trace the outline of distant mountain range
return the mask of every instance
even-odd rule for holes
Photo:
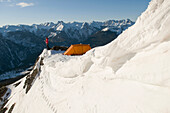
[[[129,19],[125,20],[111,20],[103,22],[98,22],[94,21],[89,23],[85,22],[72,22],[66,23],[62,21],[58,21],[56,24],[52,22],[50,22],[42,24],[34,24],[30,26],[28,25],[8,25],[1,27],[0,28],[0,59],[0,74],[2,73],[10,70],[29,67],[34,62],[37,57],[41,52],[45,46],[44,39],[45,41],[45,37],[49,37],[50,48],[51,47],[55,45],[62,46],[69,46],[72,44],[83,43],[87,43],[91,45],[93,47],[100,46],[108,43],[113,40],[126,29],[134,24],[134,22]]]

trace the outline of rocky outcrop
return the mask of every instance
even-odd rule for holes
[[[30,74],[27,75],[23,88],[26,89],[26,93],[28,93],[28,92],[31,88],[36,77],[37,76],[40,74],[41,70],[41,65],[45,65],[43,63],[43,58],[42,57],[38,57],[38,59],[37,59],[33,69],[30,73]]]

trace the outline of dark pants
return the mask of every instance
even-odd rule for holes
[[[47,50],[51,49],[49,48],[49,44],[46,44],[47,48]]]

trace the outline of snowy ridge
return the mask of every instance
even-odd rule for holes
[[[71,22],[65,23],[62,21],[58,21],[56,24],[52,22],[48,22],[43,24],[38,25],[36,24],[30,25],[32,26],[26,25],[16,25],[18,26],[11,25],[7,25],[0,28],[0,33],[2,33],[4,35],[9,32],[20,31],[28,31],[36,33],[40,30],[48,30],[52,29],[55,30],[51,33],[55,33],[57,34],[61,32],[62,31],[66,32],[71,38],[75,38],[79,39],[81,37],[79,36],[87,35],[86,37],[90,35],[98,29],[101,29],[106,27],[109,26],[111,30],[116,29],[117,29],[118,33],[122,33],[121,32],[129,27],[135,23],[128,19],[126,20],[111,20],[104,22],[96,22],[94,21],[89,23],[85,22]],[[76,35],[71,35],[74,34],[71,32],[77,32],[79,33],[75,36]]]
[[[42,69],[27,94],[23,88],[24,83],[26,78],[22,79],[21,83],[18,87],[14,88],[13,85],[7,86],[12,89],[11,97],[5,107],[9,107],[15,103],[16,104],[12,112],[15,113],[68,113],[138,113],[170,113],[170,61],[170,34],[168,31],[170,27],[170,0],[152,0],[146,11],[139,17],[135,25],[129,28],[120,35],[117,39],[105,46],[95,48],[89,51],[84,56],[65,56],[61,54],[56,54],[52,51],[44,50],[40,57],[43,58],[43,65],[38,67]]]
[[[91,47],[99,46],[107,44],[111,41],[115,39],[122,31],[134,24],[135,23],[130,20],[108,20],[110,21],[102,22],[96,22],[94,21],[90,23],[84,22],[72,22],[64,23],[63,21],[59,21],[56,23],[49,22],[41,24],[34,24],[30,26],[28,25],[8,25],[1,27],[0,28],[0,38],[2,38],[2,41],[0,41],[0,45],[5,45],[0,48],[3,54],[0,53],[1,60],[0,61],[0,70],[0,74],[5,72],[16,68],[20,66],[24,66],[28,67],[28,63],[25,62],[29,61],[32,63],[35,59],[42,51],[45,46],[44,39],[45,37],[49,37],[50,48],[56,45],[63,46],[70,46],[71,44],[82,43],[86,43],[91,44]],[[101,33],[100,31],[109,26],[110,26],[109,32],[106,32],[104,38],[100,37],[105,33]],[[9,51],[6,51],[6,47],[7,49]],[[23,50],[23,49],[23,48],[27,50]],[[29,57],[29,56],[29,55],[33,57]],[[7,40],[7,43],[3,43],[6,42]],[[110,32],[113,31],[115,32]],[[22,63],[17,63],[20,62]]]

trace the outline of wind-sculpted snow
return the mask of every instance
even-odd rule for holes
[[[124,32],[114,41],[105,46],[95,48],[89,51],[85,55],[79,56],[66,56],[61,53],[57,53],[53,51],[44,50],[40,57],[44,57],[43,65],[36,66],[42,70],[34,80],[34,84],[26,95],[23,89],[24,82],[26,78],[22,79],[20,84],[15,89],[12,85],[7,87],[12,88],[11,98],[5,107],[10,107],[16,102],[15,106],[13,109],[13,113],[170,113],[170,62],[170,34],[168,30],[170,27],[170,0],[152,0],[148,8],[138,19],[135,25]]]
[[[130,28],[120,35],[116,40],[102,48],[103,49],[96,49],[95,55],[99,57],[97,59],[101,58],[105,60],[98,65],[109,66],[113,69],[113,70],[116,75],[121,77],[119,78],[133,79],[141,81],[159,85],[162,84],[162,80],[167,80],[168,78],[167,74],[168,72],[170,61],[168,58],[169,53],[168,50],[168,45],[170,38],[169,28],[170,24],[170,2],[167,0],[162,1],[156,0],[152,0],[148,8],[138,19],[135,25]],[[165,54],[164,51],[168,51]],[[128,64],[132,64],[133,65],[128,65]],[[134,62],[135,59],[135,64]],[[140,72],[139,70],[140,67]]]

